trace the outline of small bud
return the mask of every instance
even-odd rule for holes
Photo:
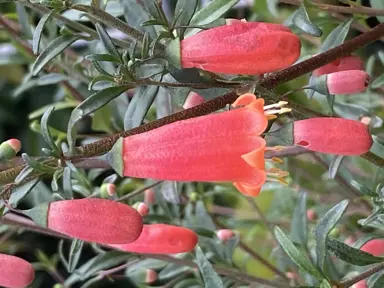
[[[292,280],[296,280],[298,279],[298,275],[296,273],[292,272],[286,272],[285,274],[287,278]]]
[[[313,221],[317,219],[317,213],[312,209],[308,209],[307,212],[307,219],[311,221]]]
[[[192,202],[196,202],[199,198],[199,194],[195,192],[192,192],[189,197],[190,201]]]
[[[216,232],[218,238],[225,243],[227,241],[235,235],[233,231],[229,229],[221,229]]]
[[[147,268],[146,273],[145,283],[148,284],[155,282],[158,278],[158,275],[156,271],[152,269],[148,269]]]
[[[339,237],[340,235],[340,229],[336,227],[334,228],[329,232],[329,236],[335,238]]]
[[[57,283],[52,287],[55,288],[63,288],[63,285],[59,283]]]
[[[352,94],[359,93],[365,91],[368,86],[370,81],[370,77],[365,71],[359,70],[347,70],[349,71],[344,71],[332,73],[327,75],[327,87],[330,94],[337,94],[341,95],[346,94]]]
[[[116,195],[116,186],[114,184],[110,183],[103,183],[100,189],[100,194],[102,198],[107,198],[112,197]]]
[[[14,139],[14,138],[1,143],[0,146],[0,161],[4,161],[12,158],[15,157],[17,153],[21,150],[21,143],[18,139]]]
[[[371,122],[372,118],[367,116],[365,116],[361,118],[360,121],[362,123],[367,126],[369,126]]]
[[[137,205],[137,209],[136,209],[139,213],[142,217],[147,216],[149,212],[149,208],[147,204],[142,202],[141,202]]]
[[[195,92],[191,91],[188,95],[184,103],[183,108],[186,109],[191,108],[200,104],[201,104],[206,101],[205,100],[202,96]]]
[[[146,189],[144,192],[144,202],[149,205],[155,204],[156,199],[155,198],[155,193],[153,189],[151,187],[150,189]]]
[[[35,277],[35,272],[33,266],[28,262],[18,257],[4,254],[0,254],[0,286],[8,288],[21,288],[26,287],[32,283]]]

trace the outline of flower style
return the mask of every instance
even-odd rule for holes
[[[218,73],[237,74],[246,74],[250,75],[268,73],[288,67],[297,60],[300,55],[301,44],[299,37],[292,33],[289,28],[279,24],[256,22],[241,22],[234,25],[225,25],[206,30],[185,39],[181,41],[181,66],[184,68],[198,68],[209,71]]]
[[[310,150],[324,153],[342,155],[360,155],[369,151],[372,145],[372,138],[366,126],[362,123],[358,121],[340,118],[333,118],[315,118],[302,120],[294,122],[294,143]]]
[[[31,284],[35,277],[35,272],[33,266],[28,262],[18,257],[4,254],[0,254],[0,286],[8,288],[23,288]]]
[[[109,162],[120,175],[139,178],[147,178],[180,181],[232,182],[239,191],[246,195],[257,196],[266,179],[267,174],[265,170],[264,153],[266,142],[260,135],[266,128],[268,124],[268,113],[279,113],[281,110],[264,111],[264,109],[279,107],[286,104],[285,102],[264,107],[264,99],[258,99],[252,94],[244,94],[237,99],[233,106],[240,108],[227,111],[175,122],[147,132],[127,137],[118,141],[110,153]],[[275,169],[272,176],[279,173]]]
[[[344,57],[336,60],[313,71],[312,74],[317,77],[326,74],[343,71],[350,70],[362,70],[364,69],[364,65],[362,60],[358,56],[354,56],[352,55],[350,56]]]
[[[58,232],[86,241],[109,244],[114,243],[118,244],[125,243],[129,243],[135,241],[140,235],[143,225],[141,216],[136,210],[129,206],[121,203],[104,199],[88,198],[83,199],[58,201],[50,203],[47,218],[47,227]]]
[[[329,94],[352,94],[359,93],[365,91],[368,86],[370,81],[370,77],[365,71],[359,70],[347,70],[349,71],[344,71],[332,73],[327,75],[327,86]]]
[[[111,245],[110,246],[124,251],[143,254],[177,254],[192,251],[198,242],[198,236],[192,230],[182,227],[164,224],[147,224],[149,225],[144,225],[143,230],[140,236],[136,241],[127,244]]]

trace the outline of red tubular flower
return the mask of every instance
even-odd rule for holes
[[[148,225],[144,225],[143,230],[139,238],[134,242],[128,244],[110,245],[110,246],[124,251],[143,254],[174,254],[188,252],[194,249],[198,241],[198,237],[193,231],[186,228],[164,224],[152,224]]]
[[[206,30],[185,39],[181,41],[181,65],[184,69],[193,67],[217,73],[238,74],[246,74],[251,75],[271,72],[288,67],[299,58],[301,45],[299,37],[294,34],[286,27],[279,24],[264,23],[258,22],[247,22],[234,25],[225,25]]]
[[[327,86],[329,94],[352,94],[362,92],[368,87],[370,79],[369,75],[365,71],[359,70],[347,70],[349,71],[344,71],[332,73],[327,75]]]
[[[143,133],[127,137],[118,141],[112,150],[109,158],[112,166],[121,175],[132,177],[177,181],[201,181],[214,182],[221,181],[232,182],[243,194],[257,196],[266,179],[264,158],[265,140],[259,136],[267,128],[268,120],[264,113],[264,99],[258,99],[252,94],[246,94],[239,97],[233,106],[244,105],[244,107],[228,111],[180,121]]]
[[[350,70],[363,70],[364,66],[363,62],[359,57],[355,56],[348,56],[336,60],[330,63],[315,70],[314,70],[312,74],[317,77],[326,74],[343,71]]]
[[[35,277],[35,272],[33,266],[28,262],[18,257],[4,254],[0,254],[0,286],[8,288],[23,288],[31,284]]]
[[[294,143],[314,151],[331,154],[346,155],[360,155],[368,152],[372,145],[372,138],[366,126],[362,122],[347,119],[337,118],[313,118],[294,122]]]
[[[133,242],[139,237],[143,226],[141,215],[134,209],[127,205],[117,202],[109,200],[93,198],[84,198],[86,199],[66,200],[49,203],[47,227],[51,229],[78,239],[91,242],[106,243],[104,244],[115,243],[120,244]]]

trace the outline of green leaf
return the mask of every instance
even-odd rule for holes
[[[355,120],[359,120],[363,116],[371,117],[371,120],[370,127],[374,128],[378,128],[382,126],[383,122],[383,120],[377,116],[372,114],[370,111],[363,107],[358,105],[346,103],[343,103],[335,102],[333,106],[333,108],[336,113],[344,118]]]
[[[64,286],[70,286],[80,281],[83,281],[91,277],[101,270],[105,270],[119,265],[131,259],[133,257],[129,254],[118,251],[107,252],[99,255],[93,258],[74,271],[74,273],[65,281]]]
[[[210,23],[218,19],[222,16],[235,5],[240,1],[238,0],[213,0],[207,5],[196,13],[194,15],[191,20],[189,24],[192,26],[196,26],[205,25]],[[191,29],[187,31],[186,36],[191,36],[201,30],[199,29]]]
[[[43,106],[40,108],[29,114],[28,117],[29,120],[42,116],[46,110],[48,110],[52,108],[56,111],[69,108],[76,107],[79,103],[76,101],[72,101],[68,100],[65,102],[58,102],[50,104]]]
[[[98,61],[111,62],[115,62],[120,63],[121,61],[120,59],[113,55],[107,54],[91,54],[86,56],[85,55],[85,60],[86,59],[90,61]]]
[[[292,23],[298,28],[304,32],[311,35],[316,37],[320,37],[322,34],[322,30],[317,27],[317,26],[313,24],[309,18],[307,11],[304,4],[301,4],[299,8],[294,12],[294,14],[292,18]]]
[[[26,167],[24,167],[17,176],[14,181],[15,181],[15,184],[19,184],[25,180],[33,171],[33,168],[28,166]]]
[[[72,185],[71,178],[72,171],[71,170],[69,167],[65,167],[63,173],[63,179],[62,177],[63,183],[63,191],[65,195],[65,199],[72,199],[73,197]]]
[[[332,285],[327,281],[329,280],[324,279],[321,283],[319,288],[332,288]]]
[[[197,246],[196,249],[196,261],[198,265],[201,274],[203,278],[204,282],[206,288],[224,288],[224,286],[220,277],[214,269],[208,260],[199,246]]]
[[[204,201],[199,200],[196,204],[195,209],[196,214],[197,222],[198,225],[209,230],[216,230],[216,226],[213,221],[211,217],[206,210],[205,206],[203,202]]]
[[[384,2],[381,0],[370,0],[370,4],[371,4],[370,6],[375,9],[384,9]],[[383,21],[384,23],[384,16],[377,16],[378,21],[382,23]]]
[[[84,242],[78,239],[74,239],[72,242],[69,254],[68,265],[68,272],[72,274],[77,265],[80,258]]]
[[[342,155],[335,155],[332,160],[329,167],[329,177],[330,179],[334,179],[341,164],[344,158],[344,156]]]
[[[112,115],[111,110],[109,106],[105,106],[100,109],[94,112],[94,114],[92,118],[92,130],[97,131],[99,131],[109,133],[113,133],[113,125],[111,119]]]
[[[324,279],[323,275],[316,269],[305,255],[299,251],[291,241],[279,227],[275,227],[275,236],[277,240],[280,244],[282,248],[290,258],[299,268],[313,276],[317,279],[320,280]]]
[[[384,73],[382,74],[378,77],[371,83],[371,87],[374,89],[380,88],[380,87],[384,86]]]
[[[176,26],[187,26],[189,23],[191,19],[194,14],[198,4],[198,0],[178,0],[174,11],[175,19],[173,24],[174,28]],[[178,29],[178,36],[182,39],[183,39],[184,29]]]
[[[379,272],[381,273],[377,273],[371,276],[368,281],[368,287],[373,288],[380,288],[384,287],[384,272]]]
[[[80,39],[80,35],[62,35],[57,38],[51,42],[50,43],[46,48],[37,58],[32,67],[32,75],[35,76],[42,70],[44,66],[68,47],[74,42],[79,39]]]
[[[28,39],[32,39],[33,36],[32,33],[31,25],[29,21],[29,16],[23,4],[21,3],[16,3],[16,10],[18,18],[18,21],[21,27],[21,30],[24,37]]]
[[[95,26],[100,39],[104,46],[107,51],[113,56],[118,59],[121,59],[121,56],[117,50],[110,37],[104,28],[102,24],[98,23],[96,23]]]
[[[48,223],[48,220],[49,202],[47,202],[38,205],[28,210],[19,210],[20,212],[21,213],[27,216],[33,220],[36,224],[42,227],[47,227]]]
[[[77,122],[84,117],[94,112],[104,106],[130,88],[126,86],[114,86],[98,91],[90,96],[72,111],[68,126],[67,137],[68,135],[68,142],[70,149],[70,153],[74,152],[73,150],[75,142],[76,132],[74,127]]]
[[[358,266],[364,266],[382,262],[384,261],[384,258],[375,256],[366,252],[360,250],[352,247],[337,240],[332,238],[327,238],[327,247],[329,251],[333,253],[336,257],[348,263]]]
[[[339,203],[333,207],[320,219],[318,224],[314,230],[316,241],[316,247],[317,263],[320,268],[323,269],[327,252],[326,247],[327,237],[330,231],[333,229],[340,219],[345,211],[348,205],[348,200],[344,200]]]
[[[46,110],[46,111],[43,115],[41,121],[41,127],[42,135],[45,141],[52,150],[57,150],[57,147],[53,140],[48,127],[48,123],[52,112],[54,111],[54,107],[50,107],[50,108]]]
[[[304,248],[307,244],[307,208],[307,195],[305,192],[301,192],[297,201],[294,212],[291,224],[291,233],[290,233],[292,241],[302,245]]]
[[[384,140],[379,137],[375,135],[372,135],[373,143],[373,144],[370,151],[375,154],[382,158],[384,158]]]
[[[35,30],[33,34],[33,40],[32,45],[33,53],[38,56],[40,43],[43,31],[45,25],[52,15],[52,14],[56,12],[55,10],[52,10],[48,13],[43,15],[38,23]]]
[[[326,51],[336,47],[344,43],[345,40],[348,34],[353,18],[351,18],[351,19],[343,23],[342,23],[338,26],[327,36],[319,50],[319,53],[322,53]]]
[[[279,145],[288,146],[293,145],[294,141],[293,131],[294,127],[294,122],[292,121],[285,124],[281,127],[273,131],[270,131],[266,133],[266,139],[269,146],[274,146]]]
[[[169,281],[174,278],[186,272],[187,271],[191,270],[191,268],[186,266],[181,266],[178,264],[170,263],[162,270],[158,273],[158,279],[163,282],[164,281],[168,282]]]
[[[25,153],[23,153],[22,156],[23,159],[30,167],[39,172],[46,173],[53,173],[56,169],[53,167],[43,164],[42,162],[36,161],[32,159]]]
[[[16,186],[13,190],[11,195],[8,201],[9,205],[10,205],[13,207],[17,207],[17,206],[20,202],[24,198],[29,194],[39,181],[41,179],[37,178],[36,178],[22,185]]]

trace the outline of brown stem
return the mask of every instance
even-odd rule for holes
[[[332,12],[350,14],[362,14],[370,16],[384,16],[384,9],[376,9],[369,7],[362,6],[356,7],[349,7],[333,5],[325,4],[314,2],[313,1],[312,5],[322,10]],[[292,4],[297,6],[304,2],[300,0],[279,0],[280,3]]]
[[[279,72],[274,73],[260,80],[259,84],[263,87],[268,89],[272,89],[282,83],[289,81],[314,70],[341,57],[349,55],[354,51],[384,36],[384,23],[377,26],[368,32],[360,35],[353,39],[348,41],[341,45],[309,59],[292,66]],[[80,151],[79,157],[90,157],[106,153],[111,149],[113,145],[119,138],[141,133],[181,120],[208,114],[215,111],[223,108],[236,100],[237,96],[236,92],[232,92],[213,99],[202,104],[176,113],[152,122],[145,124],[133,129],[120,133],[93,143],[79,147]]]
[[[341,282],[340,284],[335,287],[339,288],[345,288],[349,287],[362,280],[384,269],[384,262],[381,263],[358,275],[354,277]]]

